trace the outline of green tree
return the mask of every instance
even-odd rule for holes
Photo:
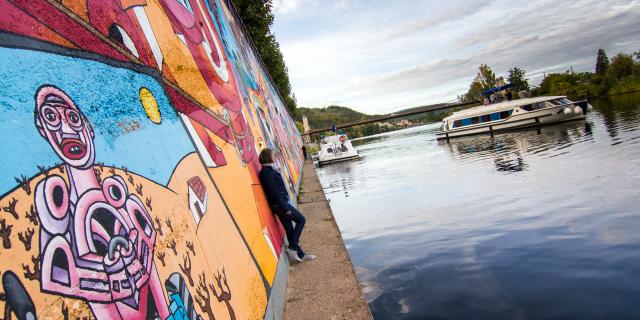
[[[612,60],[607,72],[608,76],[614,79],[620,79],[633,73],[634,65],[634,61],[631,55],[620,53],[619,52]]]
[[[537,91],[537,95],[565,95],[572,99],[580,99],[584,97],[584,94],[589,92],[589,84],[593,74],[589,73],[577,73],[568,71],[564,73],[553,73],[546,76],[541,83]],[[603,89],[608,91],[608,86]],[[604,78],[606,77],[596,76],[600,78]],[[607,85],[605,82],[603,85]]]
[[[475,81],[471,83],[469,90],[466,95],[465,97],[465,101],[471,101],[477,98],[484,90],[484,86],[479,82]]]
[[[517,67],[515,67],[509,70],[509,76],[508,78],[509,82],[513,87],[516,92],[525,90],[529,90],[529,85],[528,80],[525,76],[525,72],[524,70]]]
[[[478,97],[483,91],[493,88],[495,84],[496,80],[495,74],[489,66],[485,64],[481,64],[479,67],[478,72],[475,78],[473,79],[467,92],[463,95],[458,96],[458,101],[465,102],[472,101]]]
[[[609,60],[604,49],[600,49],[597,51],[596,62],[595,73],[601,75],[605,75],[607,72],[609,65]]]
[[[248,34],[257,48],[258,52],[283,99],[289,111],[293,114],[297,106],[295,96],[292,92],[288,71],[279,44],[270,29],[273,23],[274,16],[273,13],[272,0],[232,0],[233,4],[244,24]]]
[[[483,90],[487,90],[493,88],[495,85],[496,80],[496,76],[495,74],[490,67],[486,64],[483,64],[479,66],[479,71],[475,80],[481,84]]]

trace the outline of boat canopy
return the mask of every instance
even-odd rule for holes
[[[491,94],[505,90],[513,86],[511,84],[507,84],[502,86],[492,88],[484,91],[480,94],[487,96],[485,95],[491,95]]]

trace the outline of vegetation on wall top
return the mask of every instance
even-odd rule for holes
[[[274,18],[272,0],[266,0],[256,1],[254,0],[232,0],[233,4],[242,20],[249,35],[257,48],[258,52],[283,99],[289,111],[294,114],[297,106],[295,96],[292,91],[287,68],[279,44],[270,28],[271,28]]]

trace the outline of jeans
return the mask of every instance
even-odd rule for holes
[[[288,204],[286,209],[291,211],[291,215],[281,214],[278,215],[283,226],[284,227],[289,244],[289,247],[297,252],[299,258],[304,257],[305,253],[299,245],[299,240],[306,221],[305,217],[295,208]],[[293,222],[295,222],[295,227],[293,226]]]

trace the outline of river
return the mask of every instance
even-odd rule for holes
[[[361,160],[330,165],[317,170],[375,319],[640,319],[640,94],[592,102],[595,108],[585,120],[490,136],[477,136],[454,139],[449,142],[436,141],[434,134],[439,124],[421,126],[354,141],[361,155]]]

